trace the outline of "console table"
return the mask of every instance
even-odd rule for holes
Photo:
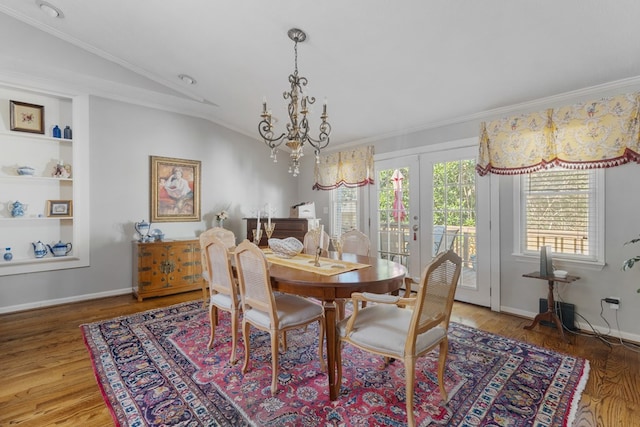
[[[204,288],[205,282],[202,276],[202,271],[199,239],[185,239],[183,240],[171,240],[156,242],[133,242],[133,276],[132,280],[133,292],[139,302],[148,297],[174,294]]]
[[[531,330],[541,321],[553,322],[558,330],[561,337],[565,342],[568,342],[568,338],[564,334],[562,323],[557,315],[555,311],[554,286],[555,282],[564,283],[570,283],[579,279],[580,277],[568,275],[565,277],[560,277],[553,275],[542,275],[538,272],[534,272],[532,273],[524,274],[523,277],[533,278],[548,281],[548,288],[547,311],[536,315],[532,324],[524,327],[524,329]]]

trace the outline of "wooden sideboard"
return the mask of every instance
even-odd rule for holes
[[[318,227],[320,219],[294,218],[271,218],[272,224],[275,224],[275,228],[272,237],[281,239],[289,237],[294,237],[302,242],[307,231]],[[247,222],[247,231],[246,238],[251,241],[253,241],[253,235],[252,231],[256,229],[256,218],[244,218]],[[264,224],[266,224],[268,220],[267,218],[261,218],[261,228],[263,231],[261,240],[258,246],[266,246],[268,245],[266,233],[264,230]]]
[[[202,276],[202,270],[199,239],[189,239],[187,240],[170,240],[158,242],[133,242],[133,293],[139,301],[149,297],[174,294],[203,288],[204,280]]]

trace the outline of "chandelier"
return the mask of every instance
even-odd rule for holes
[[[286,124],[286,131],[278,136],[274,136],[272,113],[267,107],[266,99],[263,99],[263,108],[259,125],[259,132],[265,143],[271,150],[271,157],[276,163],[278,147],[284,142],[291,151],[288,172],[295,176],[299,174],[300,160],[303,156],[303,146],[308,143],[314,150],[316,163],[319,163],[320,151],[328,146],[331,126],[327,121],[327,101],[324,102],[319,129],[319,134],[316,140],[309,135],[309,124],[308,120],[309,106],[315,103],[316,99],[304,93],[303,89],[308,83],[307,78],[298,75],[297,54],[297,44],[306,40],[306,34],[302,30],[294,28],[288,31],[288,36],[294,43],[295,66],[293,74],[289,74],[290,91],[283,92],[283,99],[289,100],[288,107],[289,123]]]

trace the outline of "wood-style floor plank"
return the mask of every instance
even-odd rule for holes
[[[108,426],[114,424],[96,381],[89,356],[83,341],[79,325],[201,298],[201,291],[138,301],[128,295],[0,315],[0,426]],[[609,347],[593,337],[569,335],[570,343],[562,342],[554,329],[541,325],[530,331],[522,329],[532,321],[510,315],[492,312],[488,309],[456,302],[451,320],[484,330],[588,359],[591,366],[590,377],[580,402],[574,427],[607,426],[640,427],[640,354],[620,345]]]

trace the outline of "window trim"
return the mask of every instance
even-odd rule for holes
[[[563,254],[553,253],[554,266],[570,269],[573,268],[580,268],[590,270],[602,270],[606,264],[605,251],[605,173],[604,169],[589,170],[594,173],[595,195],[594,208],[597,239],[595,248],[596,252],[595,257],[590,260],[568,254]],[[539,252],[523,252],[522,247],[523,237],[525,233],[525,225],[522,216],[525,201],[522,196],[522,177],[514,174],[513,179],[513,210],[514,214],[513,241],[513,255],[517,261],[524,262],[539,261]]]

